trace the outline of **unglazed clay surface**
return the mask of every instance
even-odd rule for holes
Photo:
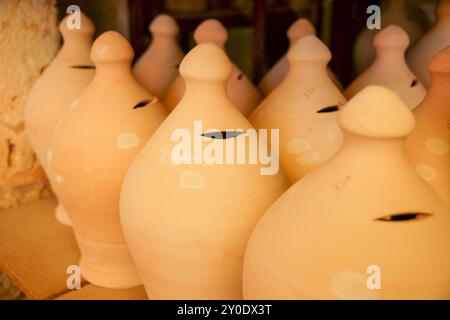
[[[253,127],[230,101],[226,94],[226,83],[231,75],[233,67],[222,48],[212,43],[204,43],[197,46],[186,55],[180,67],[181,74],[186,82],[186,92],[176,109],[171,113],[137,157],[128,171],[121,192],[121,221],[128,245],[142,277],[147,293],[151,299],[242,299],[242,269],[243,257],[249,234],[265,209],[287,188],[287,181],[281,170],[272,175],[261,175],[261,164],[210,162],[211,156],[206,157],[203,162],[197,162],[205,155],[194,151],[201,146],[206,152],[217,143],[233,144],[224,148],[224,154],[237,156],[238,152],[234,144],[241,135],[245,140]],[[175,160],[181,132],[189,135],[195,148],[183,155],[191,159],[180,163]],[[200,120],[202,128],[196,132],[194,124]],[[215,138],[208,137],[208,132],[220,132]],[[244,149],[247,158],[249,149]]]
[[[392,24],[395,24],[402,28],[407,33],[412,44],[414,44],[423,34],[423,29],[418,22],[418,17],[413,15],[413,11],[415,3],[413,1],[401,0],[388,0],[386,1],[381,1],[381,27],[383,28]],[[358,73],[361,73],[371,65],[375,57],[375,49],[373,46],[373,39],[380,30],[364,28],[355,41],[354,52],[355,66]],[[408,7],[408,2],[411,4]]]
[[[170,16],[166,14],[159,14],[152,22],[149,27],[152,37],[152,41],[149,47],[139,59],[136,63],[133,69],[133,73],[137,80],[151,93],[155,95],[161,100],[163,99],[169,86],[178,75],[178,67],[184,55],[178,44],[177,39],[179,29],[175,20]]]
[[[68,16],[62,20],[59,27],[64,43],[61,49],[55,58],[46,69],[31,91],[26,104],[24,113],[26,133],[35,151],[37,156],[45,171],[54,192],[58,196],[49,165],[52,155],[49,148],[55,126],[61,119],[64,111],[68,106],[85,88],[92,79],[94,74],[94,66],[89,57],[95,27],[88,17],[80,13],[80,29],[71,29],[67,28]],[[57,220],[65,224],[71,224],[67,216],[63,207],[59,204],[56,213]]]
[[[51,148],[52,156],[51,166],[58,194],[72,221],[74,230],[81,252],[80,264],[82,276],[95,285],[111,288],[123,288],[139,285],[141,281],[124,240],[119,219],[119,201],[120,189],[126,170],[137,153],[163,120],[167,113],[164,107],[158,100],[139,85],[132,75],[130,66],[134,53],[126,39],[117,32],[109,31],[103,34],[94,42],[91,52],[91,57],[96,67],[95,77],[81,95],[72,102],[66,111],[61,122],[57,125]]]
[[[382,85],[395,91],[403,100],[410,109],[413,109],[422,101],[426,94],[426,90],[423,86],[420,81],[411,71],[405,61],[405,51],[409,45],[409,39],[407,33],[401,28],[395,25],[391,25],[381,30],[375,37],[373,43],[376,50],[376,56],[375,60],[368,69],[355,79],[345,91],[345,95],[349,99],[367,86],[372,85]]]
[[[246,116],[251,113],[262,100],[262,96],[250,80],[236,65],[232,64],[232,73],[227,84],[227,94],[231,101],[238,109],[242,114]],[[224,50],[228,35],[226,30],[222,24],[217,20],[213,19],[208,19],[200,24],[195,31],[194,35],[194,39],[197,44],[208,42],[212,42],[216,44]],[[171,85],[164,99],[164,103],[171,111],[175,108],[184,94],[185,88],[185,84],[183,78],[179,75]]]
[[[450,299],[450,210],[409,165],[403,150],[404,138],[414,129],[414,117],[407,107],[395,93],[381,86],[371,86],[364,89],[345,105],[340,113],[338,121],[345,135],[344,145],[334,157],[320,168],[303,178],[282,195],[266,212],[257,225],[249,241],[245,257],[243,282],[244,298],[249,299]]]
[[[419,174],[441,198],[445,202],[450,206],[450,175],[449,171],[450,163],[449,151],[450,137],[449,131],[450,119],[450,47],[448,47],[434,56],[429,65],[429,71],[431,75],[431,86],[426,98],[414,111],[417,125],[415,129],[406,140],[405,148],[408,159]]]
[[[347,100],[329,78],[326,67],[331,58],[331,54],[328,48],[313,34],[300,38],[288,53],[290,69],[286,77],[282,82],[261,104],[252,114],[249,119],[256,128],[263,129],[280,129],[280,161],[291,183],[296,182],[310,171],[318,167],[332,156],[340,148],[342,141],[342,134],[336,122],[336,117],[339,109]]]
[[[441,0],[436,7],[436,21],[432,28],[414,45],[408,53],[407,58],[408,63],[413,71],[428,89],[430,85],[430,77],[427,70],[428,64],[433,56],[441,50],[450,45],[450,0]]]

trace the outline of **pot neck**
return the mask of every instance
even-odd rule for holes
[[[116,82],[125,78],[133,78],[130,68],[131,61],[115,61],[113,62],[106,62],[96,63],[96,68],[95,79],[96,81],[100,80],[108,82]]]
[[[382,168],[383,167],[395,166],[406,161],[403,149],[404,137],[398,138],[375,138],[357,135],[349,132],[344,132],[344,143],[342,148],[339,153],[339,158],[347,162],[349,158],[355,163],[363,164],[370,163],[376,163],[378,167]]]
[[[327,63],[323,61],[309,62],[304,62],[296,61],[294,62],[289,62],[290,66],[287,77],[294,78],[298,81],[298,79],[308,79],[310,80],[312,76],[314,80],[319,77],[328,78],[327,69]]]
[[[385,49],[381,49],[377,50],[375,59],[374,64],[381,63],[385,64],[386,63],[392,63],[399,64],[397,63],[405,64],[405,54],[404,50],[397,48],[383,48]]]
[[[152,34],[152,39],[151,46],[154,47],[162,48],[171,47],[175,47],[178,45],[176,35],[172,34],[168,34],[156,33],[157,34]]]
[[[85,35],[80,35],[78,36],[72,36],[70,41],[64,41],[60,52],[60,56],[77,58],[77,57],[90,60],[89,56],[92,45],[92,37]]]
[[[185,79],[186,86],[185,87],[185,93],[182,100],[188,103],[191,108],[205,110],[216,108],[224,104],[218,102],[222,100],[229,100],[227,93],[227,88],[226,81],[218,81],[204,80],[188,78],[189,79]]]

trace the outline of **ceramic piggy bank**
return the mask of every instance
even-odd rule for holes
[[[178,67],[184,55],[177,42],[177,37],[179,30],[177,23],[170,15],[162,14],[156,17],[148,27],[152,35],[152,41],[149,47],[139,59],[133,68],[133,72],[137,80],[150,92],[155,95],[160,99],[163,99],[169,86],[178,75]]]
[[[245,299],[450,299],[450,210],[409,165],[403,150],[404,139],[414,129],[414,117],[408,108],[394,92],[381,86],[370,86],[364,89],[345,105],[340,113],[338,121],[345,135],[344,145],[337,154],[320,168],[306,176],[287,191],[268,209],[253,231],[247,248],[244,265],[243,291]]]
[[[68,106],[84,89],[93,78],[95,68],[89,57],[95,27],[88,17],[80,12],[80,29],[68,29],[69,15],[60,22],[60,31],[64,40],[64,44],[55,58],[45,70],[41,77],[36,83],[29,95],[24,112],[24,117],[26,133],[47,176],[54,192],[57,193],[48,162],[52,155],[49,148],[55,126],[61,120],[63,112]],[[63,207],[59,203],[56,210],[56,217],[61,223],[71,224]]]
[[[95,77],[81,95],[72,102],[65,113],[62,120],[57,126],[51,147],[52,157],[50,164],[58,195],[72,221],[74,230],[81,252],[80,264],[82,276],[95,285],[111,288],[120,288],[136,286],[141,282],[124,240],[119,219],[119,199],[121,186],[125,173],[134,157],[148,139],[155,131],[166,116],[166,110],[158,100],[139,85],[132,75],[130,67],[134,54],[130,44],[118,32],[108,31],[103,34],[94,42],[91,52],[91,57],[97,67]]]
[[[232,63],[232,74],[227,84],[227,93],[232,103],[246,116],[261,102],[262,98],[258,90],[242,71]],[[218,20],[212,19],[208,19],[201,23],[194,32],[194,39],[197,44],[208,42],[213,42],[224,50],[228,35],[226,29]],[[185,88],[184,79],[179,75],[170,86],[164,100],[164,104],[171,110],[173,110],[181,99],[184,93]]]
[[[405,145],[407,157],[416,170],[429,184],[432,188],[441,198],[445,202],[450,206],[450,159],[449,154],[450,134],[449,130],[450,120],[450,46],[435,55],[429,65],[429,69],[431,76],[431,86],[427,95],[423,102],[414,110],[417,125],[415,129],[407,139]]]
[[[336,119],[339,109],[347,100],[327,75],[327,65],[331,58],[331,54],[328,48],[314,34],[300,38],[287,54],[290,65],[290,70],[286,77],[281,83],[261,104],[252,114],[249,119],[256,128],[263,129],[280,129],[280,161],[291,183],[294,183],[310,171],[318,167],[336,153],[342,142],[342,134],[337,124]]]
[[[262,153],[267,156],[267,143],[257,147],[256,142],[261,142],[251,125],[229,100],[226,93],[226,84],[232,73],[232,65],[223,50],[213,43],[204,43],[197,46],[187,54],[180,66],[180,72],[186,83],[186,92],[176,109],[172,112],[133,162],[124,181],[121,196],[121,220],[126,240],[144,283],[147,293],[151,299],[242,299],[242,269],[243,257],[249,234],[265,209],[287,188],[287,182],[281,170],[275,165],[264,164],[257,155]]]

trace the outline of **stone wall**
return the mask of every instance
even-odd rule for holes
[[[60,41],[57,26],[57,17],[56,0],[22,0],[18,1],[0,0],[0,209],[6,209],[22,203],[33,201],[50,194],[44,173],[37,161],[33,151],[25,136],[23,118],[23,111],[27,96],[33,85],[45,68],[50,62],[58,50]]]

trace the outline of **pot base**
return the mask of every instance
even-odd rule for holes
[[[131,257],[125,244],[108,244],[84,239],[77,237],[82,255],[80,261],[81,274],[86,280],[95,285],[102,287],[114,289],[125,288],[130,288],[142,285],[142,281],[136,269]]]

